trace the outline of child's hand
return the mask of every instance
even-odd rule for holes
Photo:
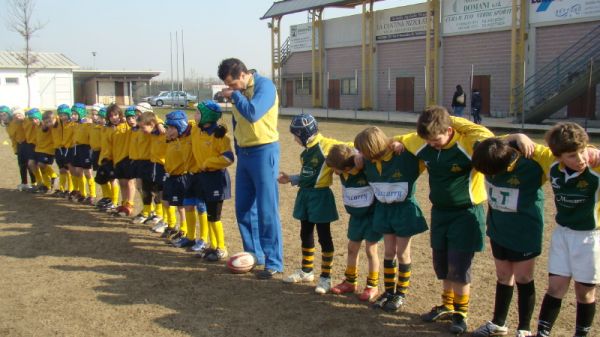
[[[600,150],[593,147],[589,147],[587,148],[588,156],[588,163],[590,167],[595,167],[600,166]]]
[[[289,175],[284,172],[280,172],[277,181],[281,184],[286,184],[291,182]]]
[[[364,165],[364,157],[361,153],[357,153],[354,157],[354,164],[356,169],[361,170],[363,169]]]
[[[527,135],[520,133],[516,133],[518,134],[513,134],[508,136],[506,140],[510,141],[514,141],[516,142],[520,152],[527,158],[531,158],[534,152],[535,148],[535,144]]]
[[[394,141],[390,143],[389,147],[394,153],[398,155],[402,153],[404,150],[405,149],[403,144],[402,143],[397,141]]]
[[[163,124],[159,123],[156,127],[159,133],[160,134],[162,135],[166,133],[166,130]]]

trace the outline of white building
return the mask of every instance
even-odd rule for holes
[[[70,104],[74,101],[73,84],[73,70],[80,67],[61,53],[50,53],[34,52],[33,57],[37,60],[31,66],[35,73],[30,77],[31,107],[48,108],[54,108],[58,105],[64,103]],[[25,67],[19,57],[22,53],[18,52],[0,51],[0,104],[4,105],[26,107],[28,102],[28,93]]]

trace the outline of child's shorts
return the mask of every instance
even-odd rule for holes
[[[153,179],[154,163],[148,160],[134,160],[134,167],[136,178],[140,179],[144,181],[152,181]]]
[[[22,142],[24,143],[18,143],[17,146],[17,157],[19,165],[27,165],[28,157],[27,159],[26,148],[26,143]]]
[[[548,262],[548,273],[572,278],[577,282],[591,284],[600,284],[600,230],[576,231],[564,226],[557,225],[553,232],[550,247]]]
[[[100,166],[99,159],[100,154],[100,150],[92,150],[92,168],[95,172],[96,171],[98,170]]]
[[[69,164],[73,165],[75,158],[75,147],[70,147],[72,148],[68,148],[66,154],[66,160],[67,164]]]
[[[67,167],[67,149],[65,148],[59,148],[55,150],[55,158],[57,166],[61,169],[66,169]]]
[[[54,156],[46,153],[35,152],[35,159],[37,163],[40,163],[48,165],[52,165],[54,161]]]
[[[394,234],[399,237],[409,237],[424,232],[428,229],[423,213],[416,201],[407,199],[403,202],[389,203],[389,204],[376,201],[373,219],[374,231],[384,234]]]
[[[185,174],[184,175],[172,176],[166,176],[163,188],[163,200],[168,202],[170,206],[182,206],[185,198],[186,190],[188,189],[189,181],[189,175]]]
[[[503,246],[495,242],[494,240],[490,239],[490,244],[494,258],[501,261],[518,262],[529,260],[536,257],[540,255],[541,252],[521,252],[510,249]]]
[[[293,215],[294,218],[301,221],[308,221],[314,223],[329,223],[335,221],[339,218],[336,207],[335,200],[333,193],[330,188],[326,187],[327,188],[300,188],[298,191],[294,206]]]
[[[101,185],[105,184],[114,179],[115,179],[115,175],[114,168],[112,162],[108,161],[99,166],[99,167],[96,174],[95,181],[97,184]]]
[[[36,160],[35,151],[35,144],[27,143],[23,143],[22,149],[24,158],[28,161],[31,160]]]
[[[151,180],[157,191],[163,191],[165,178],[165,170],[163,165],[159,163],[151,163],[152,167]]]
[[[218,171],[204,172],[197,173],[190,176],[190,185],[188,190],[187,197],[200,199],[207,202],[227,200],[231,198],[231,186],[230,177],[227,170],[223,169]]]
[[[474,252],[483,251],[484,247],[485,231],[485,218],[483,206],[480,204],[466,208],[448,209],[442,209],[434,206],[431,210],[431,227],[430,231],[431,243],[431,247],[435,250],[453,250],[469,252]]]
[[[371,242],[377,242],[381,240],[383,236],[382,234],[375,231],[373,224],[373,214],[372,212],[362,216],[351,215],[350,217],[347,234],[347,238],[351,241],[360,242],[364,240]]]
[[[115,164],[114,169],[115,167],[115,177],[118,179],[134,179],[135,177],[134,167],[133,166],[130,159],[127,157]]]
[[[74,147],[74,155],[73,159],[72,164],[75,167],[86,169],[92,169],[92,151],[90,145],[84,144],[79,144]]]
[[[433,264],[436,277],[440,280],[448,280],[453,282],[466,283],[471,283],[471,267],[474,256],[474,252],[468,252],[453,250],[441,250],[433,249],[432,254]]]

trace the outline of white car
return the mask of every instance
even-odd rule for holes
[[[164,91],[155,96],[148,98],[147,102],[154,106],[160,107],[164,105],[179,106],[183,107],[188,106],[190,102],[197,102],[197,97],[183,91]]]

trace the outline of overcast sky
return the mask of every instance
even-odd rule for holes
[[[175,32],[184,34],[186,76],[216,77],[217,66],[222,59],[229,57],[238,57],[249,67],[258,69],[262,73],[270,76],[270,61],[271,36],[267,24],[271,20],[259,20],[274,2],[267,0],[173,0],[167,1],[151,0],[35,0],[34,20],[46,24],[32,40],[32,50],[43,52],[61,52],[83,68],[92,68],[95,61],[95,69],[126,70],[162,70],[162,78],[167,79],[171,76],[170,67],[170,43],[169,32],[173,34],[173,57],[175,65]],[[9,28],[9,0],[0,0],[0,50],[18,51],[24,48],[23,39]],[[289,26],[307,22],[307,12],[282,17],[282,41],[289,36]],[[423,2],[425,0],[388,0],[376,2],[374,6],[376,10]],[[325,19],[361,13],[361,6],[354,9],[324,9]],[[180,52],[180,74],[182,65]],[[93,51],[97,53],[94,62]]]

